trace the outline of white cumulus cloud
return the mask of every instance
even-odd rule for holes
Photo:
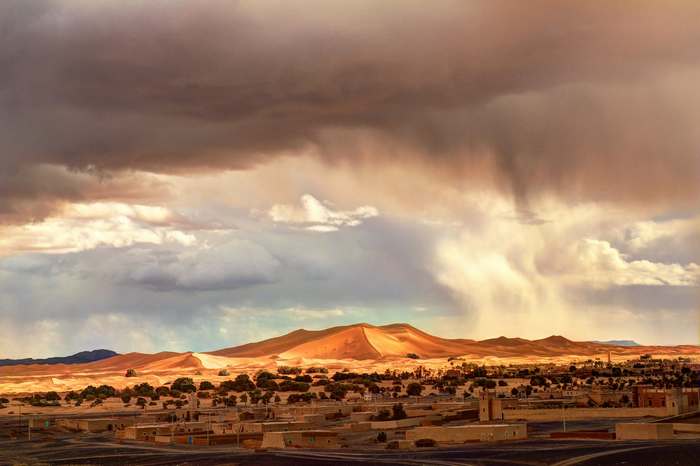
[[[599,287],[636,285],[655,286],[693,286],[698,284],[698,265],[692,262],[686,265],[675,263],[666,263],[647,260],[630,260],[616,248],[606,241],[594,239],[584,239],[577,242],[570,252],[566,269],[562,271],[564,277],[582,283],[587,283]]]
[[[309,231],[322,232],[333,232],[344,226],[356,226],[361,224],[363,220],[380,215],[378,209],[372,206],[362,206],[352,210],[334,210],[328,202],[323,202],[309,194],[305,194],[301,196],[301,206],[282,204],[276,204],[269,210],[268,214],[272,221],[279,223],[296,224]]]
[[[70,205],[61,213],[40,222],[21,225],[7,226],[0,231],[0,254],[11,254],[31,251],[57,253],[75,252],[92,249],[101,246],[124,247],[139,243],[161,244],[172,243],[190,246],[196,243],[195,235],[178,230],[172,224],[176,216],[168,209],[158,206],[134,205],[112,202],[80,203]]]

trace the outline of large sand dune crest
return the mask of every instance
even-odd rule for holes
[[[241,346],[219,350],[209,353],[213,355],[232,357],[278,357],[282,359],[355,359],[359,360],[378,359],[389,357],[404,357],[411,352],[429,358],[460,355],[465,353],[470,345],[476,343],[472,340],[440,338],[421,331],[408,324],[395,324],[378,326],[362,323],[314,331],[300,329],[283,336]]]
[[[505,357],[536,356],[549,357],[569,355],[588,356],[611,353],[632,355],[653,352],[668,354],[699,353],[700,348],[688,345],[671,347],[645,346],[621,346],[592,342],[577,342],[558,335],[536,340],[502,337],[478,341],[466,339],[448,339],[431,335],[405,323],[378,326],[362,323],[353,325],[334,327],[323,330],[308,330],[300,329],[283,336],[235,347],[217,350],[207,354],[237,358],[244,357],[317,360],[330,359],[336,360],[349,359],[361,360],[405,357],[411,352],[422,358],[436,358],[468,355],[480,357]]]

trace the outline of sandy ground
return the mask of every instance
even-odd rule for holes
[[[139,370],[137,377],[124,377],[125,370],[90,372],[76,366],[77,371],[67,371],[65,367],[60,367],[52,374],[52,366],[44,366],[41,374],[23,374],[21,370],[17,370],[11,375],[0,375],[0,394],[12,394],[53,391],[62,392],[82,389],[87,386],[105,384],[118,388],[122,388],[143,382],[158,386],[171,382],[177,377],[184,376],[192,377],[195,381],[208,380],[215,383],[230,379],[241,373],[252,375],[262,369],[273,371],[279,366],[327,367],[331,372],[346,369],[357,372],[411,371],[420,366],[434,370],[451,368],[447,358],[421,359],[417,360],[405,358],[388,358],[379,360],[319,359],[296,358],[275,360],[267,358],[229,358],[196,353],[191,355],[201,362],[195,366],[174,367]],[[475,357],[467,355],[451,361],[457,367],[464,362],[490,366],[528,365],[537,364],[553,364],[560,365],[584,362],[591,359],[607,360],[607,352],[596,355],[567,355],[552,357],[531,356],[515,357]],[[613,361],[620,362],[630,359],[628,355],[612,355]],[[663,358],[673,358],[678,356],[673,354],[656,354],[653,356]],[[219,371],[224,367],[229,371],[229,376],[218,376]],[[700,361],[700,354],[693,356],[693,361]]]

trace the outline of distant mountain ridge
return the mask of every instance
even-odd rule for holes
[[[105,349],[96,349],[98,350],[84,351],[68,356],[60,357],[54,357],[39,359],[30,358],[16,359],[0,359],[0,366],[29,365],[45,364],[49,365],[62,364],[77,364],[97,361],[113,357],[118,355],[118,353],[114,351]]]

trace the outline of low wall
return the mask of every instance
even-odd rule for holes
[[[432,415],[437,413],[434,410],[430,409],[425,409],[407,408],[406,407],[405,412],[408,418],[416,417],[420,417]]]
[[[370,423],[371,429],[380,430],[388,430],[401,428],[418,426],[421,422],[421,418],[407,418],[407,419],[384,421],[373,421]]]
[[[371,411],[364,411],[362,412],[353,412],[350,416],[350,420],[353,422],[361,422],[370,421],[373,415],[377,414],[376,413]]]
[[[340,448],[337,433],[330,431],[295,431],[293,432],[266,432],[261,443],[261,448]]]
[[[610,440],[615,440],[615,432],[581,431],[572,431],[570,432],[554,432],[550,434],[550,438],[559,439],[573,438],[574,439],[587,439]]]
[[[503,409],[503,420],[552,421],[562,420],[563,416],[566,420],[581,420],[607,418],[643,417],[647,416],[658,417],[663,417],[667,415],[667,408],[664,407],[660,408],[570,408],[563,411],[560,409]]]
[[[308,425],[314,425],[325,424],[326,420],[326,416],[323,414],[303,414],[298,420]]]
[[[116,430],[120,421],[110,418],[76,419],[70,418],[68,419],[60,419],[56,421],[57,425],[72,430],[76,430],[90,432],[100,432],[110,430]]]
[[[318,414],[331,415],[339,413],[344,416],[349,416],[353,410],[353,406],[350,405],[337,403],[335,404],[304,406],[288,406],[284,407],[284,412],[288,413],[295,417],[304,414]],[[276,412],[280,412],[279,408]]]
[[[274,432],[298,430],[310,429],[312,427],[309,423],[300,421],[280,422],[271,421],[269,422],[245,422],[233,425],[233,430],[235,431],[240,429],[240,432],[249,433],[255,433]]]
[[[674,439],[674,428],[672,424],[654,423],[618,423],[616,426],[616,438],[619,440],[659,440]]]
[[[186,435],[157,435],[154,439],[155,443],[168,444],[172,443],[177,444],[209,445],[232,444],[242,443],[247,440],[254,440],[261,441],[263,437],[263,433],[244,433],[242,434],[212,435],[206,436],[206,434]]]
[[[396,440],[387,444],[387,448],[390,448],[395,447],[396,449],[405,450],[412,450],[416,448],[414,442],[409,440]]]
[[[463,443],[473,441],[498,441],[522,439],[527,438],[527,424],[498,425],[478,425],[474,425],[443,427],[418,427],[406,432],[406,440],[410,440],[414,441],[422,439],[431,439],[439,443]]]
[[[349,424],[350,426],[350,430],[353,432],[363,432],[370,431],[372,428],[372,423],[370,422],[356,422],[358,423],[353,423]]]
[[[675,432],[694,433],[700,433],[700,424],[680,423],[673,423],[673,428]]]

